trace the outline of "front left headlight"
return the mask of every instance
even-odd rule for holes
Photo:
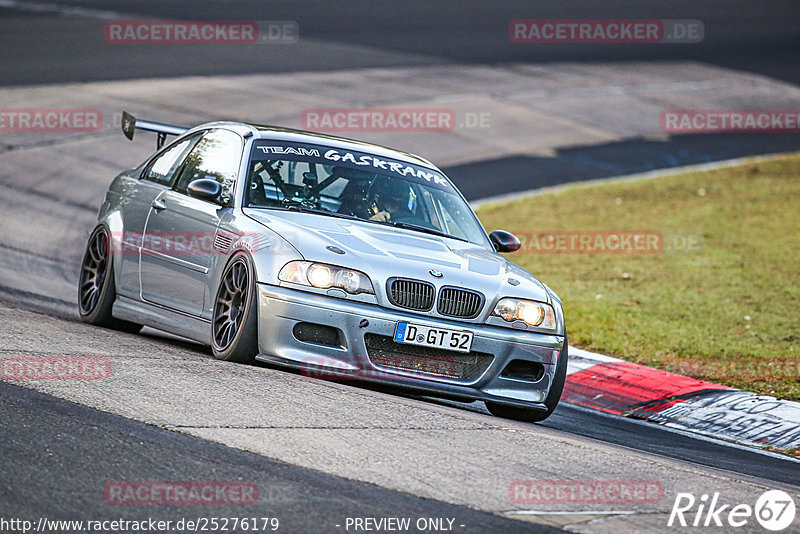
[[[542,302],[511,298],[502,298],[496,305],[491,315],[497,316],[510,323],[519,320],[523,321],[530,326],[551,330],[556,330],[556,315],[554,309],[548,304]]]
[[[359,271],[327,264],[304,261],[292,261],[285,265],[281,270],[278,276],[279,280],[313,287],[320,289],[338,288],[354,295],[365,293],[374,295],[374,289],[368,276]]]

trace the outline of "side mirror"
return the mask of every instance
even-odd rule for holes
[[[503,252],[508,253],[516,251],[521,247],[521,243],[518,237],[511,233],[503,230],[495,230],[489,234],[489,238],[497,252]]]
[[[191,197],[216,203],[220,203],[220,196],[222,192],[222,186],[218,181],[206,178],[192,181],[187,188],[187,192]]]

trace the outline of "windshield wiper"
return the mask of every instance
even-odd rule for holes
[[[443,237],[455,239],[461,241],[468,242],[468,240],[458,237],[452,235],[438,230],[426,227],[408,223],[398,222],[390,222],[389,224],[394,227],[418,231],[435,235]]]
[[[310,208],[295,204],[288,204],[283,206],[277,206],[263,207],[266,209],[279,209],[291,211],[297,211],[305,213],[310,213],[333,217],[338,218],[342,218],[352,220],[363,220],[354,216],[353,216],[336,212],[328,211],[329,210]]]

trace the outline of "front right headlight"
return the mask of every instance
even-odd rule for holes
[[[496,305],[491,315],[500,317],[510,323],[520,319],[530,326],[551,330],[556,330],[556,315],[554,309],[549,304],[541,302],[512,298],[502,298]]]
[[[304,261],[292,261],[285,265],[281,270],[278,276],[279,280],[313,287],[320,289],[338,288],[354,295],[365,293],[374,294],[372,283],[367,275],[359,271],[327,264]]]

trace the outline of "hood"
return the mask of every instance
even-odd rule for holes
[[[482,292],[488,300],[498,297],[511,296],[549,302],[548,294],[543,284],[528,272],[486,247],[458,240],[367,222],[292,211],[245,208],[244,214],[280,235],[297,249],[304,259],[357,269],[370,276],[377,292],[384,293],[386,280],[391,277],[404,277],[429,281],[438,287],[447,285],[464,287]],[[444,275],[440,278],[433,277],[430,270],[437,270]]]

